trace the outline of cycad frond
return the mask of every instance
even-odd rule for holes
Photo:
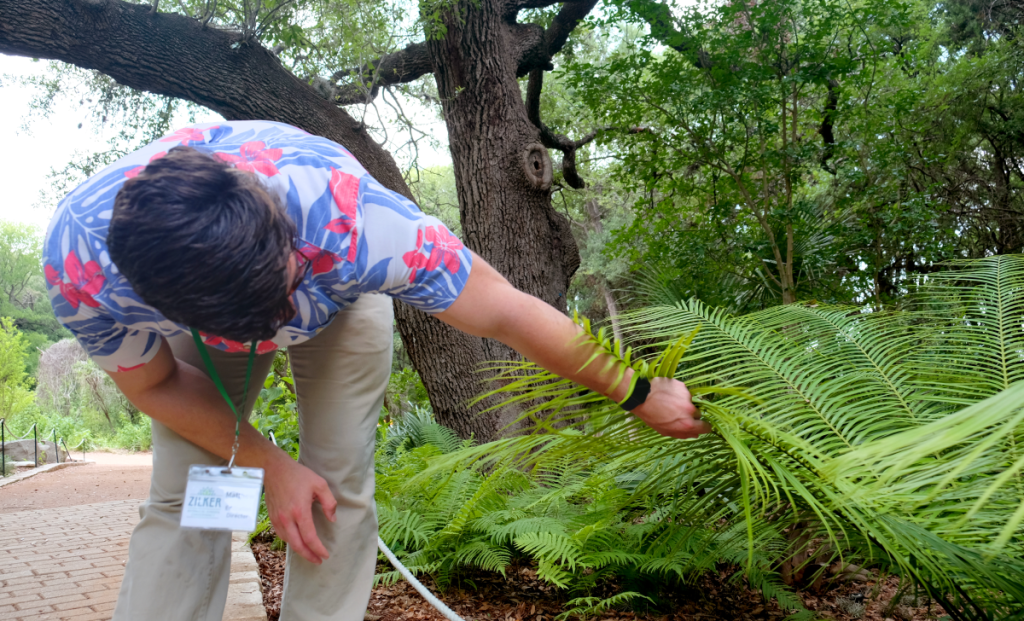
[[[1003,255],[974,260],[957,261],[950,264],[952,269],[932,275],[922,303],[933,317],[940,318],[929,349],[918,358],[929,371],[927,386],[956,404],[970,404],[993,395],[1024,379],[1024,255]]]
[[[985,400],[931,424],[875,442],[834,461],[828,469],[846,489],[851,498],[885,508],[896,507],[919,514],[930,529],[949,540],[989,547],[994,554],[1016,537],[1019,555],[1024,517],[1024,462],[1017,449],[1024,440],[1024,381]],[[933,507],[942,507],[941,513],[933,512]]]

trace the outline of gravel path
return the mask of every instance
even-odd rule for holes
[[[124,500],[144,500],[148,495],[152,458],[151,454],[130,454],[92,453],[86,457],[99,463],[78,465],[43,474],[0,488],[0,514],[40,509],[46,509]]]

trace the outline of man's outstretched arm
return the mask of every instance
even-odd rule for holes
[[[607,396],[618,403],[625,398],[630,382],[632,370],[609,391],[609,386],[615,379],[616,371],[603,371],[607,361],[599,358],[580,370],[594,352],[593,346],[580,346],[577,339],[581,329],[567,317],[539,299],[519,291],[480,257],[474,255],[472,271],[463,290],[451,307],[435,316],[456,328],[476,336],[493,338],[507,345],[548,370]],[[700,420],[684,383],[668,378],[655,378],[651,383],[651,391],[646,401],[631,411],[659,433],[676,438],[691,438],[711,430],[711,426]]]

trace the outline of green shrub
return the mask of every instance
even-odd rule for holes
[[[83,449],[92,451],[96,446],[96,436],[93,431],[79,415],[63,416],[51,413],[44,413],[36,407],[32,407],[7,424],[14,437],[26,436],[31,439],[31,428],[34,423],[37,427],[39,440],[53,441],[53,431],[56,430],[58,440],[62,438],[67,446],[77,450]]]
[[[272,373],[266,379],[254,406],[252,421],[255,428],[266,437],[273,433],[278,446],[287,452],[296,460],[299,455],[299,429],[296,398],[292,388],[294,380],[290,377],[280,377]]]
[[[14,473],[14,468],[13,463],[11,459],[5,455],[3,458],[3,471],[5,474],[5,476],[9,476]]]
[[[394,419],[399,420],[408,414],[421,410],[429,409],[430,405],[426,390],[417,372],[411,366],[395,371],[391,374],[387,391],[387,399],[385,405],[388,411],[387,415]]]
[[[121,417],[116,432],[106,445],[112,448],[118,448],[133,451],[148,451],[152,448],[151,425],[151,419],[145,415],[138,417],[138,422],[133,422],[127,417]]]

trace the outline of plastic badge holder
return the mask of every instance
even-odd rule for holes
[[[189,470],[180,526],[186,528],[250,532],[255,530],[264,475],[264,469],[202,465],[192,465]]]

